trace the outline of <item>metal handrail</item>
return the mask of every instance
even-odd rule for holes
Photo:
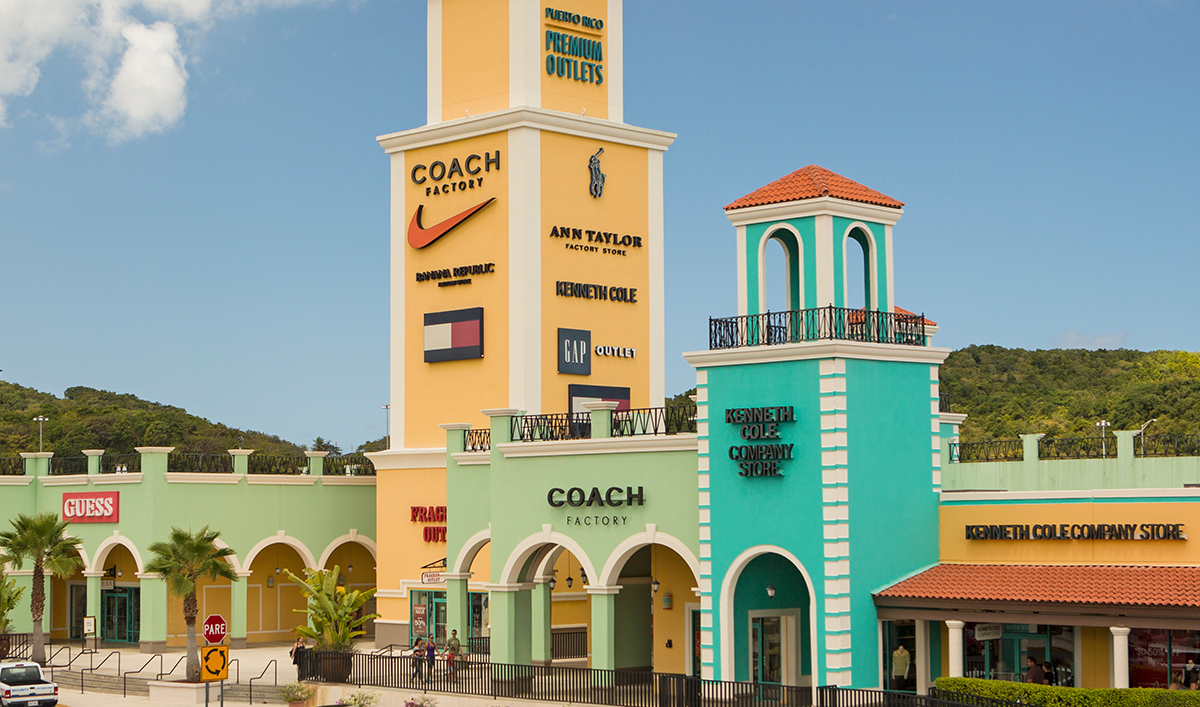
[[[160,653],[156,653],[150,657],[142,667],[134,671],[129,671],[123,674],[122,673],[123,691],[123,697],[127,697],[127,681],[129,675],[141,672],[147,668],[157,658],[159,661],[160,676],[163,665],[163,655]]]
[[[85,685],[84,674],[89,672],[95,675],[95,671],[104,665],[113,655],[117,655],[117,674],[121,675],[120,662],[121,664],[120,651],[114,650],[109,653],[98,665],[91,665],[91,660],[89,661],[90,667],[86,669],[81,669],[80,674],[80,680],[81,694],[83,694]]]
[[[171,675],[188,656],[185,654],[181,656],[173,666],[171,670],[164,672],[160,672],[156,679],[161,680],[163,676]]]
[[[374,655],[383,655],[386,650],[386,655],[392,655],[394,649],[408,650],[411,646],[402,644],[394,644],[394,643],[370,652]]]
[[[248,702],[253,704],[253,682],[264,677],[268,668],[274,668],[273,684],[277,687],[278,685],[277,671],[278,667],[276,660],[272,659],[264,668],[261,674],[256,678],[252,678],[248,681],[249,687],[249,697]]]
[[[51,669],[52,674],[55,667],[53,664],[53,658],[64,650],[67,650],[68,663],[68,667],[71,660],[71,651],[72,647],[69,645],[63,645],[52,651],[51,653],[47,658],[47,664]]]

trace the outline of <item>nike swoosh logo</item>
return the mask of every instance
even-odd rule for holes
[[[421,227],[421,218],[424,206],[419,204],[409,225],[407,233],[407,240],[410,246],[416,249],[420,249],[426,247],[451,231],[479,211],[494,201],[495,196],[481,203],[428,228]]]

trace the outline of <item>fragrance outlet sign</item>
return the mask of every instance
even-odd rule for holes
[[[784,463],[794,459],[794,444],[785,443],[781,440],[780,425],[795,423],[794,406],[772,406],[768,407],[725,409],[725,423],[738,426],[740,436],[747,444],[733,445],[728,448],[729,459],[738,463],[739,477],[782,476]]]

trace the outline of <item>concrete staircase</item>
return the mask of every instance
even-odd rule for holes
[[[149,696],[149,683],[153,678],[140,675],[131,675],[125,678],[110,674],[98,673],[82,673],[78,670],[55,669],[52,677],[59,687],[60,701],[65,700],[64,695],[81,693],[80,680],[84,681],[83,691],[87,693],[97,693],[121,695],[124,691],[129,696]],[[278,687],[256,681],[253,687],[253,704],[284,704]],[[250,704],[250,686],[246,684],[225,683],[225,701],[227,705]],[[212,686],[214,701],[219,692],[218,687],[216,683]]]

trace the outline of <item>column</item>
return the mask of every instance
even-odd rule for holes
[[[468,643],[470,622],[470,612],[468,583],[471,573],[445,573],[447,618],[446,635],[448,641],[451,629],[457,630],[459,640],[465,647]]]
[[[14,580],[17,586],[24,589],[21,599],[16,608],[7,616],[12,624],[12,633],[32,633],[31,601],[32,595],[32,569],[26,569],[22,570],[11,570],[5,573],[5,578]],[[44,628],[47,624],[44,616],[43,620]]]
[[[233,474],[246,475],[248,472],[248,460],[249,456],[255,450],[243,449],[231,449],[226,451],[232,456],[233,468]]]
[[[590,667],[597,669],[611,670],[615,669],[615,614],[616,596],[620,590],[620,586],[590,586],[586,589],[591,601],[591,627],[592,633],[591,648],[592,658]]]
[[[929,635],[929,621],[917,619],[914,623],[916,642],[915,668],[916,672],[916,694],[921,695],[928,695],[931,658]]]
[[[1128,639],[1130,627],[1109,627],[1112,635],[1113,653],[1113,688],[1129,688],[1129,662]]]
[[[954,678],[959,677],[963,677],[963,634],[964,622],[954,620],[950,620],[945,622],[949,630],[949,677]]]
[[[552,661],[551,596],[550,585],[545,581],[540,581],[534,585],[531,595],[531,654],[533,665],[551,666]]]
[[[101,600],[102,596],[101,581],[104,575],[104,571],[84,571],[83,575],[86,581],[85,604],[85,616],[94,617],[96,622],[96,635],[87,641],[87,648],[92,649],[98,648],[101,622]]]
[[[324,458],[330,453],[327,451],[305,451],[305,456],[309,458],[309,474],[312,476],[323,476],[323,466]]]
[[[249,571],[237,572],[238,580],[231,583],[231,601],[229,633],[230,637],[230,647],[234,649],[242,649],[247,647],[247,612],[248,580],[252,573]],[[198,621],[204,621],[203,617],[198,617]]]
[[[523,584],[489,584],[490,596],[490,612],[492,629],[490,641],[491,662],[502,664],[520,664],[527,665],[531,663],[530,623],[531,585]]]
[[[83,454],[87,457],[87,472],[88,476],[100,474],[101,468],[101,458],[104,453],[102,448],[97,450],[82,450]]]
[[[25,461],[26,476],[49,476],[50,460],[54,452],[23,452],[19,454]]]
[[[597,402],[584,403],[583,407],[589,412],[591,424],[591,438],[596,439],[612,437],[612,415],[620,403],[613,401],[595,401]]]
[[[168,604],[166,583],[160,575],[151,573],[137,573],[140,583],[140,601],[141,609],[140,632],[140,652],[145,653],[162,653],[166,646],[167,616]],[[197,621],[204,621],[201,616]]]
[[[1010,475],[1007,481],[1009,490],[1025,490],[1039,488],[1038,483],[1039,440],[1046,435],[1042,433],[1018,435],[1022,441],[1023,455],[1023,461],[1020,472],[1021,478],[1016,480]]]

